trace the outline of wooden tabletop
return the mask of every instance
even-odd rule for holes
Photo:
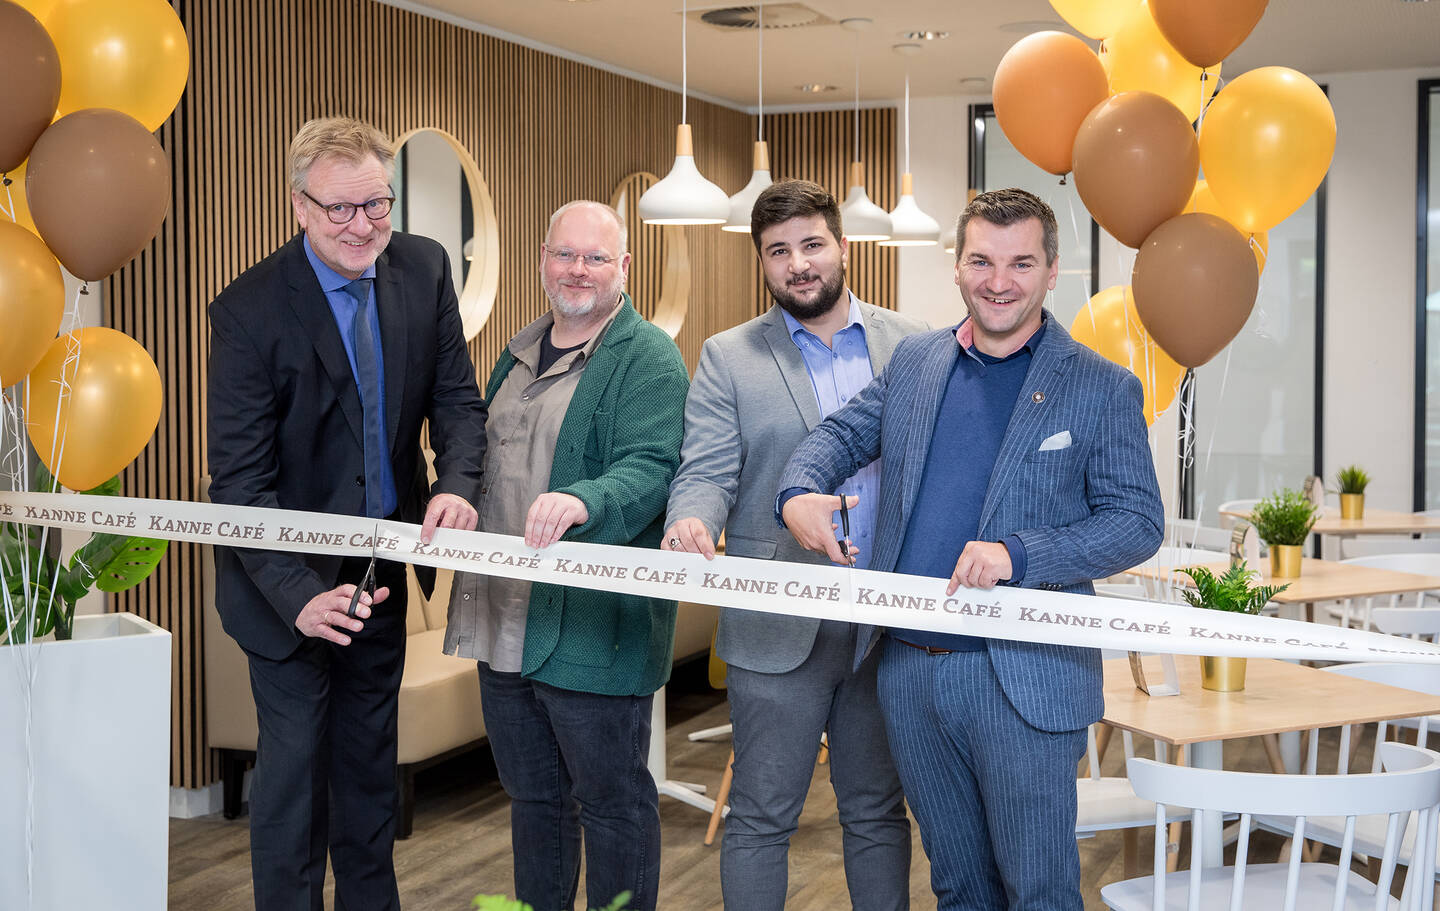
[[[1383,534],[1410,534],[1430,532],[1440,532],[1440,516],[1431,516],[1399,511],[1366,508],[1362,519],[1342,519],[1338,507],[1327,506],[1311,531],[1318,534],[1344,535]],[[1249,521],[1249,510],[1221,510],[1221,515]]]
[[[1104,661],[1105,723],[1160,740],[1171,746],[1410,717],[1440,713],[1440,695],[1428,695],[1277,660],[1248,658],[1245,690],[1234,693],[1218,693],[1201,688],[1198,656],[1175,655],[1181,692],[1179,696],[1151,697],[1136,689],[1127,658]],[[1163,680],[1159,655],[1143,658],[1147,680]]]
[[[1250,569],[1260,570],[1262,584],[1290,584],[1288,588],[1272,599],[1274,603],[1291,604],[1431,590],[1440,590],[1440,577],[1375,568],[1311,558],[1302,558],[1301,576],[1296,579],[1272,577],[1268,558]],[[1160,567],[1154,562],[1125,571],[1127,575],[1150,579],[1169,578],[1179,584],[1193,587],[1188,576],[1178,572],[1179,567]],[[1219,576],[1229,568],[1228,561],[1199,563]]]

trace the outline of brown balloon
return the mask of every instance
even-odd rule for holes
[[[61,84],[60,62],[55,45],[42,25],[30,12],[8,0],[0,0],[0,86],[4,86],[4,100],[0,107],[0,173],[11,171],[26,159],[37,139],[51,122],[59,100]]]
[[[1046,31],[1024,37],[1007,51],[996,70],[993,82],[993,96],[996,119],[1008,140],[1028,159],[1051,174],[1063,175],[1071,169],[1073,143],[1080,124],[1093,107],[1108,97],[1109,91],[1105,71],[1096,53],[1079,38],[1065,33]]]
[[[48,127],[35,144],[28,161],[26,192],[33,219],[47,246],[73,275],[88,281],[104,278],[132,259],[155,237],[170,205],[170,168],[167,156],[152,134],[134,118],[112,109],[90,108],[67,115]]]
[[[1149,236],[1137,254],[1132,273],[1132,292],[1141,322],[1164,351],[1184,367],[1200,367],[1222,350],[1242,329],[1254,307],[1259,281],[1258,269],[1245,237],[1225,220],[1207,213],[1189,213],[1167,220]]]
[[[1261,18],[1266,8],[1268,0],[1156,0],[1148,0],[1151,15],[1167,41],[1188,61],[1200,67],[1209,67],[1221,62],[1245,40]]]
[[[1119,93],[1097,106],[1084,120],[1075,138],[1073,170],[1076,189],[1094,219],[1124,245],[1137,248],[1158,225],[1182,212],[1195,185],[1200,164],[1197,139],[1187,119],[1172,103],[1152,93],[1136,91]]]

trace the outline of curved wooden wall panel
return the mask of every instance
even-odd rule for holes
[[[175,115],[158,132],[172,160],[173,207],[157,238],[135,261],[104,283],[106,323],[134,336],[156,358],[165,387],[164,409],[156,438],[123,477],[127,494],[194,500],[203,474],[208,302],[231,280],[283,243],[296,230],[285,190],[284,153],[293,131],[309,117],[345,113],[368,119],[392,137],[429,125],[453,134],[472,152],[493,194],[503,239],[499,291],[491,319],[469,347],[482,383],[505,341],[547,306],[536,269],[549,212],[575,197],[607,200],[619,179],[634,171],[669,172],[680,105],[678,94],[370,0],[172,0],[191,39],[191,81]],[[172,784],[196,788],[216,780],[218,768],[205,744],[203,652],[201,550],[177,545],[150,582],[115,598],[114,607],[143,615],[174,633]],[[705,337],[746,320],[768,306],[748,236],[686,227],[692,271],[691,308],[676,340],[692,369]],[[776,174],[816,178],[841,194],[852,141],[848,115],[821,113],[768,117]],[[692,99],[698,164],[707,177],[734,191],[748,180],[755,117]],[[894,199],[894,112],[863,112],[862,135],[873,198],[888,208]],[[894,253],[866,250],[852,261],[852,286],[871,303],[894,305]]]

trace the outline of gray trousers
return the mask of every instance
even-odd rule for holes
[[[734,777],[722,848],[721,881],[724,906],[732,911],[781,911],[785,904],[788,876],[788,848],[810,786],[822,732],[828,732],[830,775],[843,832],[844,864],[852,904],[856,911],[903,911],[909,907],[910,831],[900,782],[892,760],[877,699],[875,653],[852,674],[855,633],[853,624],[824,620],[810,655],[794,670],[774,675],[730,666],[727,682],[734,734]]]

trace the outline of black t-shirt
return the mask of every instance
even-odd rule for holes
[[[540,376],[545,374],[555,362],[568,353],[583,348],[586,342],[584,341],[572,346],[562,348],[554,346],[551,339],[552,326],[541,339],[540,349],[536,375]]]

